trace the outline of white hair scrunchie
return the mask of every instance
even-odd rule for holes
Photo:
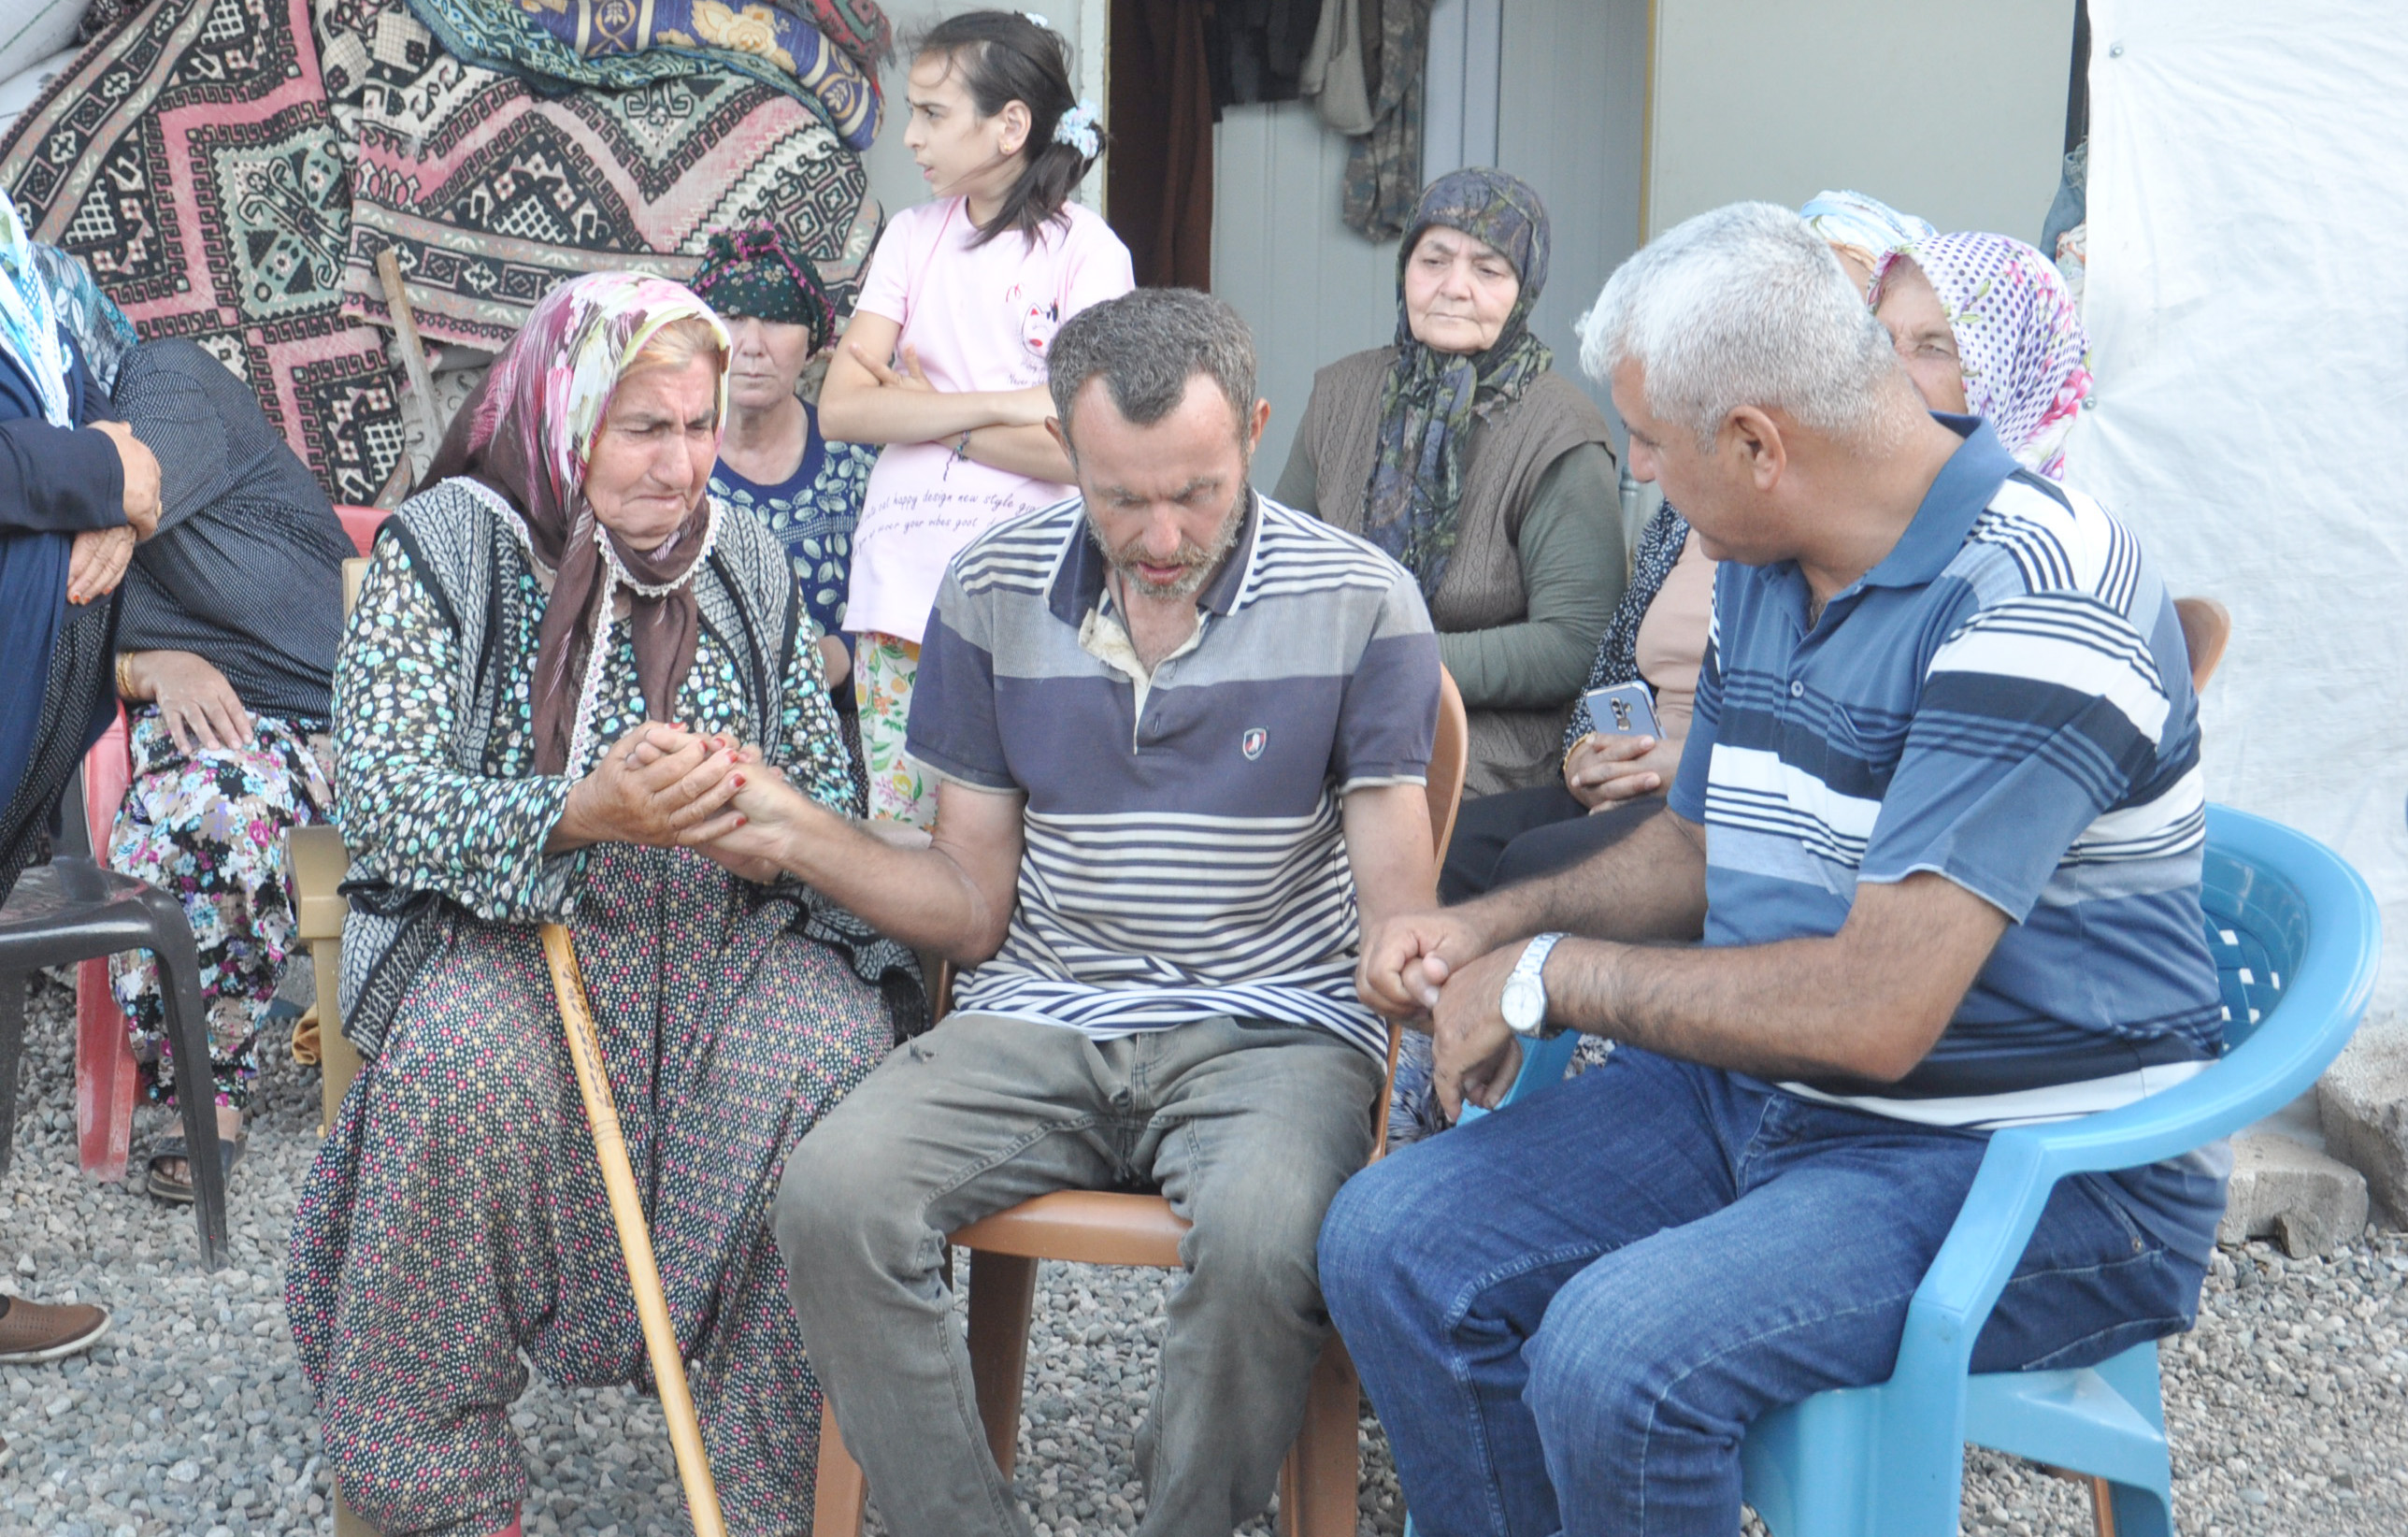
[[[1075,147],[1085,158],[1094,159],[1100,151],[1100,139],[1097,128],[1098,111],[1092,99],[1082,99],[1057,120],[1053,136],[1054,141]]]

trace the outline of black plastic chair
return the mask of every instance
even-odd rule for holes
[[[0,908],[0,1176],[5,1176],[12,1155],[26,976],[41,967],[73,963],[135,949],[150,951],[159,965],[166,1021],[184,1091],[178,1095],[194,1183],[194,1208],[204,1269],[222,1269],[227,1249],[224,1183],[208,1070],[210,1055],[206,1016],[202,1011],[195,944],[186,916],[174,896],[140,881],[105,869],[87,858],[60,855],[50,865],[24,870]]]

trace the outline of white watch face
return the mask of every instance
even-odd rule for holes
[[[1537,978],[1525,976],[1510,979],[1501,997],[1501,1010],[1509,1028],[1520,1034],[1534,1033],[1543,1023],[1545,1001],[1543,986]]]

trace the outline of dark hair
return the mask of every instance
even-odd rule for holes
[[[1118,411],[1130,423],[1144,426],[1160,421],[1182,402],[1191,379],[1202,374],[1216,382],[1231,407],[1241,444],[1256,400],[1256,353],[1248,326],[1227,301],[1187,288],[1142,288],[1081,310],[1058,329],[1049,359],[1049,389],[1066,438],[1072,434],[1072,401],[1089,381],[1101,376]]]
[[[1033,240],[1044,223],[1055,219],[1096,159],[1075,145],[1057,141],[1054,135],[1064,115],[1076,107],[1068,46],[1059,34],[1013,11],[976,10],[945,18],[916,36],[910,47],[912,59],[941,54],[963,83],[980,118],[991,118],[1016,99],[1030,112],[1030,131],[1023,150],[1025,167],[994,217],[980,226],[976,245],[1015,229]],[[1107,141],[1100,124],[1096,127],[1098,156]]]

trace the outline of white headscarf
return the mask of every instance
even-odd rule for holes
[[[70,353],[61,332],[58,314],[30,237],[13,203],[0,191],[0,346],[32,381],[41,400],[44,418],[53,425],[71,426],[73,407],[69,384]]]

